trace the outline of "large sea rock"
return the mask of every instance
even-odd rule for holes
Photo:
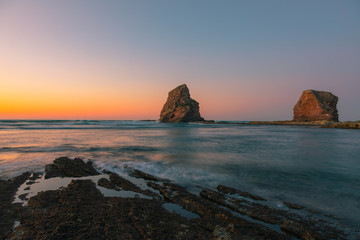
[[[321,120],[334,121],[338,121],[338,114],[337,107],[338,97],[329,92],[323,91],[309,90],[305,90],[302,94],[300,98],[294,107],[294,116],[293,121],[317,121]]]
[[[199,109],[199,103],[191,98],[188,87],[184,84],[177,87],[168,93],[168,98],[162,109],[160,116],[160,122],[183,122],[200,121],[204,121],[200,114]]]

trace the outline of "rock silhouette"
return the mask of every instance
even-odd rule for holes
[[[199,103],[196,101],[190,98],[189,88],[184,84],[177,87],[168,93],[168,97],[166,102],[164,105],[160,114],[160,122],[182,122],[201,121],[205,120],[200,116],[199,107]]]
[[[323,91],[309,90],[305,90],[302,94],[300,98],[294,107],[294,116],[293,121],[317,121],[321,120],[334,121],[338,121],[338,113],[336,105],[338,101],[338,97],[329,92]]]

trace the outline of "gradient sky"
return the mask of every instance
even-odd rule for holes
[[[160,111],[166,100],[168,91],[183,83],[188,85],[192,97],[200,103],[200,112],[205,119],[226,120],[284,120],[292,118],[292,109],[304,89],[312,89],[330,91],[339,97],[338,108],[341,120],[360,120],[360,1],[332,0],[278,0],[218,1],[210,0],[98,1],[34,1],[0,0],[0,119],[158,119]]]

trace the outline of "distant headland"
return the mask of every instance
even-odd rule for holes
[[[182,84],[169,92],[167,100],[161,111],[159,121],[165,123],[188,122],[194,122],[214,124],[239,124],[262,125],[309,125],[320,126],[323,128],[335,128],[360,129],[360,121],[350,122],[352,121],[340,122],[337,108],[338,97],[330,92],[314,90],[304,90],[298,101],[293,108],[293,120],[277,121],[253,121],[241,123],[227,122],[216,122],[212,120],[206,120],[200,116],[199,103],[190,97],[190,93],[186,84]]]

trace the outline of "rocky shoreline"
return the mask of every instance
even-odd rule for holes
[[[351,122],[351,121],[338,122],[328,121],[309,121],[301,122],[290,120],[288,121],[253,121],[248,123],[248,124],[259,125],[287,125],[308,126],[319,126],[322,128],[333,128],[352,129],[360,129],[360,121]]]
[[[0,200],[2,221],[0,229],[0,239],[295,239],[348,239],[347,229],[337,225],[336,219],[292,203],[285,202],[282,208],[275,207],[262,197],[229,187],[220,185],[215,189],[202,188],[199,194],[190,193],[182,187],[166,179],[159,178],[133,168],[124,168],[126,175],[122,176],[107,170],[96,170],[91,162],[86,162],[77,158],[73,160],[65,157],[54,160],[53,164],[46,165],[44,175],[25,173],[18,177],[6,181],[0,180],[1,196]],[[63,186],[54,190],[41,191],[33,196],[29,196],[35,187],[52,180],[56,182],[69,181]],[[14,198],[21,202],[13,204]]]
[[[336,122],[323,120],[319,121],[306,121],[302,122],[291,120],[284,120],[282,121],[253,121],[243,122],[221,121],[203,121],[191,122],[194,123],[215,124],[226,124],[247,125],[282,125],[303,126],[318,126],[322,128],[332,128],[353,129],[360,129],[360,121],[353,121],[355,122],[350,121]]]
[[[345,121],[343,122],[328,122],[325,124],[321,126],[324,128],[334,128],[351,129],[360,129],[360,121],[350,122],[352,121]]]

